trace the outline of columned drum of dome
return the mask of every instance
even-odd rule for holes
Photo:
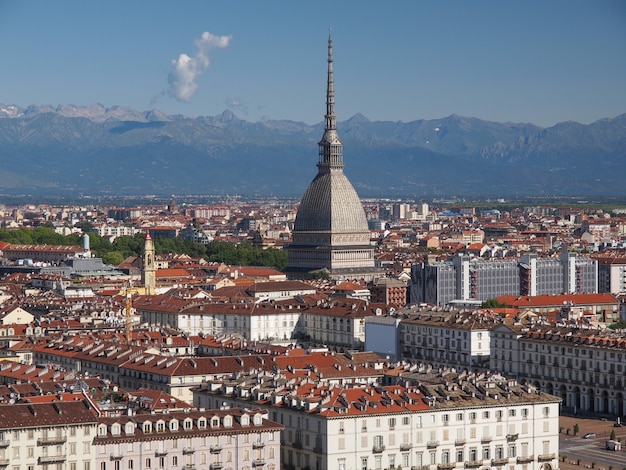
[[[374,249],[370,242],[370,235],[364,210],[357,193],[343,171],[343,146],[338,136],[334,108],[334,90],[332,44],[332,37],[328,39],[328,68],[325,125],[323,137],[318,144],[319,150],[318,173],[307,189],[301,200],[294,226],[292,243],[286,249],[288,253],[288,263],[287,272],[293,277],[307,277],[311,271],[327,270],[332,278],[360,278],[371,279],[379,271],[375,268]]]

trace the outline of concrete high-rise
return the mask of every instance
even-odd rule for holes
[[[491,259],[473,258],[467,255],[455,256],[445,261],[412,265],[411,272],[410,301],[444,305],[452,301],[483,301],[505,295],[528,296],[568,293],[598,293],[597,261],[591,258],[564,250],[559,258],[541,257],[533,253],[528,253],[517,259]]]
[[[323,136],[318,145],[319,149],[318,172],[301,199],[292,234],[293,241],[286,249],[288,253],[288,262],[287,273],[292,277],[308,277],[312,271],[326,271],[333,278],[361,278],[370,280],[376,276],[374,249],[370,242],[371,236],[362,204],[355,190],[343,171],[343,145],[338,137],[334,107],[334,91],[332,39],[329,35],[325,127]]]

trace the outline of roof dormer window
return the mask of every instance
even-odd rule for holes
[[[135,425],[131,422],[125,424],[125,433],[128,434],[134,434]]]

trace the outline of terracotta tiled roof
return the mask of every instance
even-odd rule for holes
[[[549,295],[527,296],[504,296],[498,297],[498,301],[505,303],[512,307],[528,307],[551,306],[561,306],[565,303],[573,302],[576,305],[611,304],[618,304],[617,300],[612,294],[606,293],[601,293],[597,294],[567,294]]]
[[[9,430],[16,428],[51,426],[57,426],[65,424],[96,423],[97,421],[95,416],[84,401],[58,401],[51,403],[15,404],[11,406],[3,406],[0,408],[2,415],[2,419],[0,422],[0,429]]]

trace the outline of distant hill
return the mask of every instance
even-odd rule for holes
[[[122,107],[33,106],[25,108],[0,104],[0,193],[62,194],[213,194],[270,195],[299,197],[316,173],[317,143],[322,134],[322,123],[315,125],[283,120],[255,122],[241,120],[228,110],[217,116],[192,118],[166,115],[157,111],[141,112]],[[545,129],[532,124],[498,123],[454,115],[439,119],[404,122],[372,121],[359,114],[337,125],[344,145],[345,171],[361,197],[390,196],[510,196],[517,195],[562,196],[626,195],[626,114],[585,125],[568,121]]]

